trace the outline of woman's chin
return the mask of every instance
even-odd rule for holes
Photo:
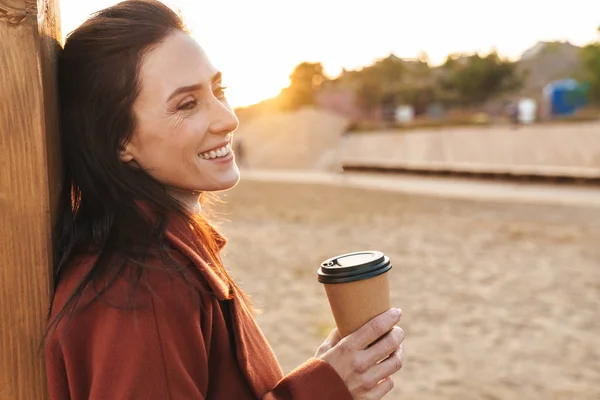
[[[226,172],[220,174],[212,179],[210,183],[207,183],[202,191],[223,191],[231,189],[237,185],[240,179],[240,173],[238,167],[234,166]]]

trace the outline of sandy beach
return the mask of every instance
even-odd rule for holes
[[[323,289],[315,278],[319,261],[339,253],[367,249],[381,250],[390,256],[394,264],[392,272],[392,305],[403,308],[405,317],[401,325],[406,331],[407,364],[395,380],[397,386],[386,399],[420,400],[439,399],[600,399],[600,208],[581,205],[562,206],[436,198],[400,193],[300,183],[278,183],[243,181],[235,189],[222,195],[223,204],[217,205],[215,219],[230,241],[224,252],[225,262],[243,288],[252,295],[260,312],[257,318],[286,373],[311,357],[334,325]]]

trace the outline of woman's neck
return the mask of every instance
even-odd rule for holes
[[[171,196],[181,202],[187,211],[193,215],[199,214],[201,211],[201,207],[200,198],[203,192],[197,191],[188,191],[180,189],[174,188],[168,188],[167,191]]]

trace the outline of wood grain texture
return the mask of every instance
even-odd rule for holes
[[[20,24],[26,21],[28,16],[36,15],[38,9],[36,0],[2,0],[0,3],[0,20],[13,24]],[[43,3],[46,1],[42,0],[39,3]]]
[[[61,37],[57,0],[22,1],[14,0],[0,0],[0,140],[0,400],[35,400],[47,398],[44,358],[40,347],[46,322],[45,317],[49,304],[51,276],[51,225],[59,187],[55,58]]]

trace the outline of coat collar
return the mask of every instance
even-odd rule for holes
[[[170,245],[181,252],[187,259],[193,263],[202,276],[212,293],[221,301],[226,300],[231,298],[231,291],[229,285],[200,254],[200,249],[204,249],[204,244],[199,236],[195,233],[191,224],[182,216],[172,213],[168,218],[165,236]],[[215,227],[206,221],[206,224],[211,234],[215,240],[220,251],[226,245],[226,239],[217,231]],[[147,217],[152,220],[156,217],[150,206],[140,200],[137,204]]]
[[[170,243],[192,262],[201,273],[218,300],[232,300],[232,306],[230,310],[230,316],[232,320],[233,334],[236,344],[236,356],[239,366],[256,397],[263,398],[266,393],[274,388],[278,381],[283,378],[283,374],[276,358],[269,344],[255,321],[251,311],[238,296],[233,295],[229,286],[208,263],[203,260],[196,249],[201,246],[200,239],[193,231],[187,222],[177,218],[172,218],[167,228],[166,236]],[[214,227],[209,225],[221,248],[225,245],[226,240]]]
[[[170,244],[176,248],[192,262],[202,275],[214,295],[221,301],[230,299],[231,295],[230,286],[215,270],[209,263],[200,256],[198,249],[202,248],[203,244],[200,237],[194,233],[192,226],[180,217],[174,216],[169,221],[165,235]],[[209,229],[219,245],[219,249],[223,248],[226,242],[225,238],[212,226],[208,225]]]

